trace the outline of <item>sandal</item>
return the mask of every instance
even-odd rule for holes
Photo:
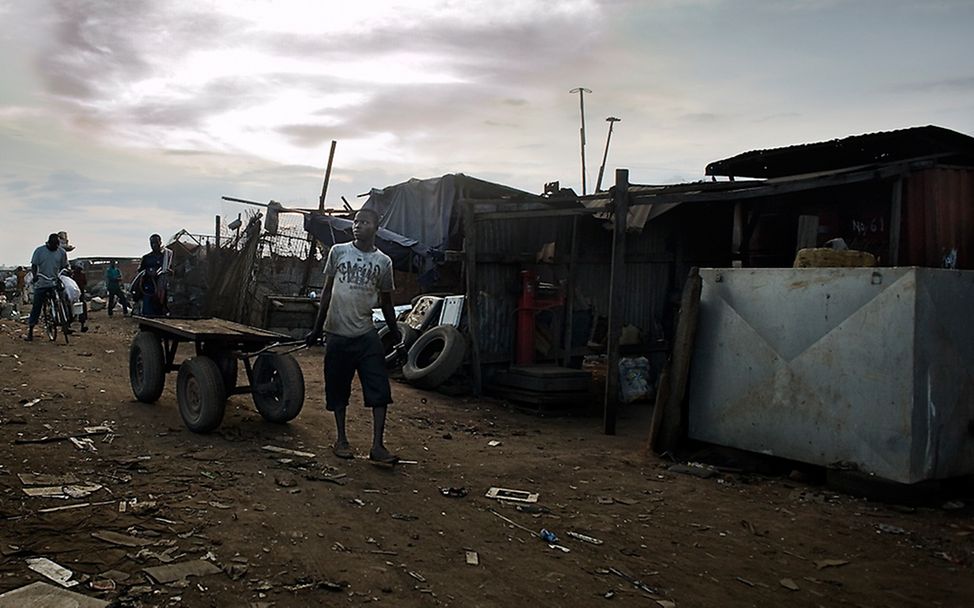
[[[340,445],[336,444],[332,447],[332,451],[335,456],[342,459],[354,459],[354,454],[349,445]]]
[[[391,468],[395,466],[399,461],[399,457],[393,454],[389,453],[383,456],[376,456],[375,453],[370,451],[369,458],[371,463],[379,466]]]

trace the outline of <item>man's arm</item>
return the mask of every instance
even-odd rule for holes
[[[32,283],[36,283],[38,281],[37,266],[35,263],[31,263],[31,270],[32,280],[31,278]]]
[[[398,329],[394,306],[392,302],[392,297],[390,292],[382,292],[380,295],[380,305],[387,327],[389,327],[389,334],[392,338],[393,344],[398,345],[402,340],[402,336]]]
[[[318,310],[312,330],[306,335],[305,340],[306,344],[312,345],[319,341],[322,333],[324,323],[330,303],[334,280],[334,276],[327,276],[325,283],[322,289]]]

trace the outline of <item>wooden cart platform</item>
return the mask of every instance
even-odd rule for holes
[[[252,394],[257,410],[266,420],[279,423],[288,422],[297,416],[303,406],[304,394],[304,379],[299,365],[290,352],[273,352],[275,348],[289,346],[299,343],[288,336],[217,318],[163,318],[135,317],[140,329],[130,348],[129,367],[131,384],[135,398],[145,403],[155,403],[163,393],[166,373],[177,372],[176,392],[180,413],[187,427],[194,432],[208,432],[218,427],[224,415],[226,399],[233,394]],[[176,353],[180,343],[193,343],[196,355],[176,363]],[[238,361],[243,361],[249,385],[237,386]]]

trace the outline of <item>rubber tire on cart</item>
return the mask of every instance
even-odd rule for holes
[[[180,414],[188,429],[197,433],[206,433],[213,430],[219,426],[224,416],[226,397],[222,376],[216,362],[205,356],[196,356],[183,361],[179,368],[176,391]]]
[[[264,353],[257,356],[253,369],[252,392],[254,402],[259,413],[266,421],[274,423],[285,423],[295,418],[302,410],[305,393],[303,373],[296,359],[289,354]]]
[[[165,380],[165,356],[160,338],[154,332],[142,330],[138,333],[134,339],[130,348],[129,365],[130,381],[134,396],[143,403],[153,403],[157,401],[163,392]]]
[[[466,341],[460,331],[451,325],[439,325],[423,333],[409,349],[407,360],[403,368],[403,374],[407,381],[421,388],[431,389],[440,386],[460,368],[466,351]]]
[[[396,362],[398,354],[393,349],[394,345],[389,338],[389,330],[387,325],[380,328],[377,332],[383,347],[385,354],[386,366],[393,366]],[[397,326],[401,335],[405,349],[409,349],[419,336],[419,332],[403,322],[397,322]]]

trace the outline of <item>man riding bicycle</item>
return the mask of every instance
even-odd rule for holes
[[[68,267],[67,253],[61,248],[58,234],[52,233],[45,244],[35,249],[31,259],[31,273],[33,277],[34,294],[32,307],[28,321],[28,334],[23,338],[27,341],[32,341],[34,328],[38,321],[45,300],[49,297],[56,296],[57,284],[57,276],[62,269]]]

